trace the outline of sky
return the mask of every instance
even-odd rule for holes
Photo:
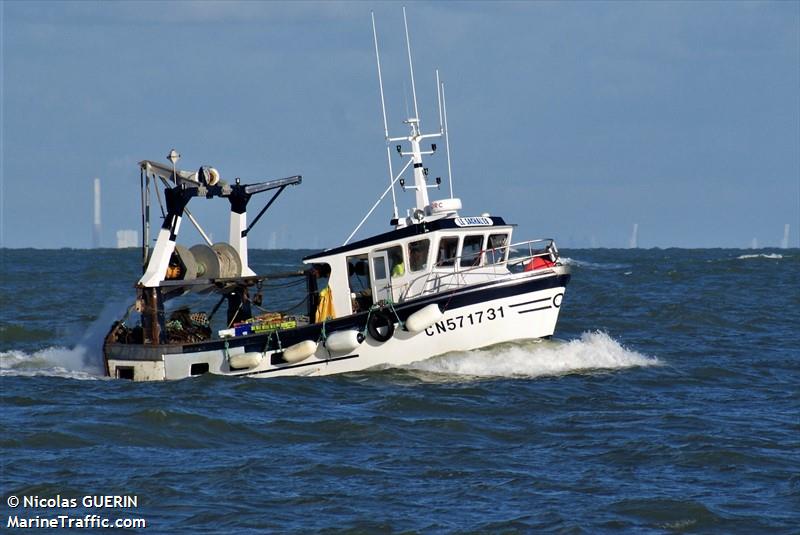
[[[791,225],[790,246],[798,246],[800,231],[800,2],[408,2],[407,9],[422,130],[435,133],[439,127],[434,70],[438,68],[445,83],[455,195],[463,200],[462,216],[487,212],[518,224],[514,240],[554,237],[561,247],[626,247],[637,222],[639,247],[742,247],[779,245],[786,223]],[[258,181],[300,174],[304,183],[287,189],[250,234],[250,247],[323,248],[341,245],[389,183],[370,14],[375,10],[391,136],[407,134],[402,122],[412,104],[400,2],[2,2],[2,103],[0,247],[87,248],[92,242],[93,178],[102,179],[102,244],[113,248],[117,229],[140,229],[139,160],[166,161],[167,152],[176,147],[185,170],[213,164],[226,180]],[[196,199],[188,206],[218,242],[227,239],[227,201]],[[355,238],[390,230],[391,199],[388,195]],[[449,196],[444,142],[438,152],[424,161],[433,176],[443,176],[442,190],[430,192],[432,200]],[[202,240],[187,223],[179,240],[189,246]],[[412,206],[415,194],[398,192],[401,212]],[[263,193],[249,202],[253,216],[269,199]],[[394,154],[395,172],[404,163]]]

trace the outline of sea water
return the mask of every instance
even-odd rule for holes
[[[127,310],[141,258],[135,250],[3,250],[0,277],[0,385],[2,532],[22,531],[8,524],[10,518],[56,517],[145,519],[152,533],[451,533],[799,533],[800,527],[800,256],[799,250],[569,250],[562,252],[573,273],[553,340],[525,341],[434,357],[408,366],[319,378],[242,379],[207,376],[175,382],[135,383],[104,378],[99,346],[112,321]],[[258,273],[298,270],[304,251],[254,251],[251,262]],[[97,507],[96,496],[128,507]],[[29,501],[12,508],[12,496]],[[289,291],[286,304],[298,296]]]

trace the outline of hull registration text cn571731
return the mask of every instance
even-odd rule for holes
[[[433,325],[425,329],[426,336],[433,336],[438,333],[443,333],[470,326],[480,324],[485,321],[493,321],[500,318],[504,318],[504,306],[494,307],[489,308],[484,311],[479,311],[464,315],[460,315],[437,322]]]

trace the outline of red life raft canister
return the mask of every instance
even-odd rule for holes
[[[526,272],[551,267],[556,264],[548,258],[540,257],[535,257],[525,265],[524,271]]]

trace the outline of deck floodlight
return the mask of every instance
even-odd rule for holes
[[[402,189],[405,190],[405,179],[401,178],[400,180],[399,178],[399,183]]]
[[[399,143],[397,146],[396,144],[396,149],[398,153],[398,154],[402,155],[402,147]]]
[[[168,159],[175,165],[177,162],[181,157],[181,155],[173,148],[167,156]]]
[[[173,170],[173,182],[177,185],[178,182],[177,177],[176,163],[180,158],[180,154],[173,148],[166,157],[172,162]]]

